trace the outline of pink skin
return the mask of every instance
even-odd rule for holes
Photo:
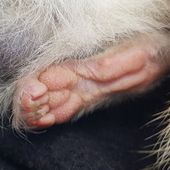
[[[50,126],[68,121],[81,111],[84,108],[86,108],[95,103],[100,101],[103,98],[113,94],[124,92],[145,90],[148,87],[165,71],[163,66],[157,62],[146,52],[136,48],[129,49],[125,49],[117,54],[112,49],[107,51],[106,52],[95,57],[90,58],[78,63],[76,59],[59,65],[52,65],[38,76],[30,76],[22,80],[22,85],[16,95],[20,95],[21,101],[21,106],[22,113],[20,113],[29,126],[33,126],[39,128],[45,128]],[[17,84],[20,85],[21,81]]]

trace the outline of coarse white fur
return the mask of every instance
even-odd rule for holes
[[[23,123],[18,114],[19,111],[17,105],[19,103],[19,99],[13,98],[15,92],[17,88],[17,81],[23,77],[33,73],[48,66],[53,63],[59,63],[69,59],[83,59],[94,55],[110,47],[115,48],[126,42],[131,42],[135,39],[134,44],[141,44],[137,41],[143,41],[148,43],[148,48],[152,54],[153,53],[167,55],[165,51],[169,52],[170,38],[170,33],[168,33],[170,28],[170,4],[169,0],[0,0],[0,65],[6,64],[8,69],[0,74],[0,114],[2,118],[6,115],[8,109],[13,105],[12,117],[13,121],[13,127],[16,129],[23,128]],[[4,77],[9,75],[9,80],[4,80]],[[144,37],[148,40],[140,40]]]

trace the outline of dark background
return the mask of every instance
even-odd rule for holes
[[[170,84],[170,80],[166,80],[162,85],[149,93],[134,99],[131,99],[118,105],[96,111],[95,113],[81,119],[75,123],[69,123],[62,125],[53,127],[42,133],[32,134],[26,134],[26,137],[20,136],[9,128],[6,128],[0,136],[0,170],[139,170],[154,162],[155,157],[143,159],[146,155],[136,151],[146,150],[146,147],[156,141],[156,139],[148,140],[145,139],[158,131],[155,124],[143,127],[143,125],[152,120],[153,114],[164,109],[166,106],[166,101],[168,101],[170,88],[167,84]]]

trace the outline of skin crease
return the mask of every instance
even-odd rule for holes
[[[35,129],[40,129],[63,123],[71,120],[76,119],[98,107],[102,106],[106,103],[112,102],[116,103],[126,97],[138,95],[152,88],[154,84],[159,84],[159,80],[169,72],[170,58],[169,60],[170,48],[170,5],[168,0],[143,0],[139,1],[133,0],[108,0],[104,1],[100,0],[82,0],[78,1],[74,0],[70,1],[64,0],[38,0],[7,0],[0,2],[0,100],[1,117],[7,116],[6,113],[12,104],[12,127],[19,132],[22,128],[27,131]],[[167,158],[169,151],[167,147],[165,147]]]

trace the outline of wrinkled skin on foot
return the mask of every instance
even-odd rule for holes
[[[88,110],[92,106],[98,104],[106,98],[115,94],[130,93],[140,93],[151,87],[155,81],[161,77],[166,71],[165,64],[161,63],[157,58],[141,48],[142,47],[130,47],[126,48],[120,49],[116,53],[112,48],[96,56],[80,61],[74,60],[70,60],[60,64],[54,64],[37,74],[26,77],[19,81],[17,85],[17,91],[14,96],[19,96],[20,102],[19,108],[20,112],[19,115],[29,127],[38,128],[46,128],[56,124],[60,124],[70,120],[84,110]]]

